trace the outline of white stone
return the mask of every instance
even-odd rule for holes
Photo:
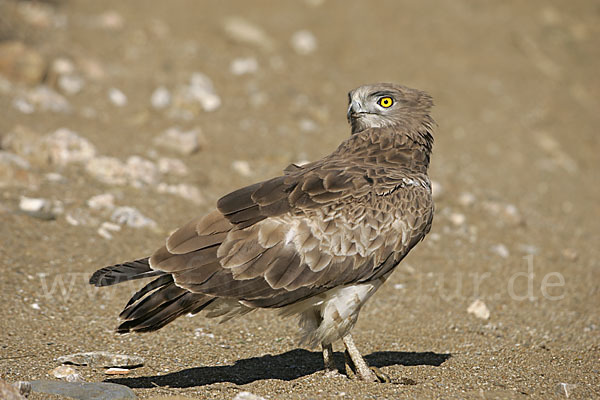
[[[131,156],[127,159],[126,166],[126,174],[131,185],[138,187],[144,185],[157,183],[159,172],[157,166],[152,161],[136,156]]]
[[[255,73],[258,69],[258,61],[253,57],[245,57],[241,58],[237,58],[232,61],[230,65],[230,72],[234,75],[242,75],[246,74]]]
[[[453,225],[457,226],[461,226],[465,224],[466,220],[466,218],[464,214],[458,213],[453,213],[451,214],[450,214],[449,218]]]
[[[91,159],[86,165],[86,171],[95,178],[104,183],[114,185],[125,185],[128,181],[128,175],[126,165],[118,159],[113,157],[102,156]]]
[[[149,218],[145,216],[138,210],[132,207],[117,207],[112,214],[110,220],[122,225],[126,225],[135,228],[149,227],[152,228],[157,226],[156,222]]]
[[[264,397],[256,395],[250,392],[243,391],[238,393],[237,394],[233,399],[234,400],[266,400]]]
[[[200,149],[201,139],[201,133],[199,129],[195,129],[188,131],[183,131],[176,127],[168,129],[162,134],[153,139],[155,144],[177,151],[183,154],[191,154],[198,151]]]
[[[73,131],[67,128],[60,128],[54,132],[45,136],[42,141],[47,153],[48,162],[56,164],[65,165],[77,162],[85,162],[92,159],[96,155],[96,150],[93,144]]]
[[[83,382],[83,379],[79,373],[72,367],[66,365],[62,365],[57,367],[51,371],[52,375],[57,378],[62,379],[68,382]]]
[[[71,105],[65,97],[52,89],[44,85],[40,85],[30,90],[26,93],[26,97],[27,101],[42,111],[47,111],[65,113],[71,111]]]
[[[498,255],[503,258],[507,258],[511,255],[507,247],[503,244],[496,244],[498,245],[493,245],[490,249],[492,252]]]
[[[106,369],[104,373],[107,375],[126,375],[130,373],[132,369],[122,368],[113,367],[111,368]]]
[[[59,75],[57,82],[58,86],[63,92],[67,94],[72,95],[79,93],[84,87],[84,80],[80,77],[76,75],[71,74],[67,75]]]
[[[87,205],[91,208],[95,210],[99,210],[106,209],[110,210],[115,207],[114,200],[115,200],[114,195],[108,193],[105,193],[94,196],[87,200]]]
[[[111,30],[119,30],[123,28],[125,23],[124,17],[115,10],[109,10],[97,16],[97,22],[98,26],[104,29]]]
[[[310,31],[306,30],[301,30],[293,33],[291,40],[291,44],[293,48],[298,54],[303,55],[307,55],[315,51],[318,47],[316,38]]]
[[[106,229],[102,227],[100,227],[99,229],[98,227],[97,233],[102,237],[108,240],[111,240],[113,237],[113,235]]]
[[[49,200],[41,198],[31,198],[22,196],[20,200],[19,207],[22,211],[29,212],[38,212],[51,209],[51,203]]]
[[[188,95],[193,99],[199,102],[203,109],[208,112],[213,111],[220,107],[221,103],[221,98],[216,94],[211,80],[205,75],[201,73],[194,73],[191,78],[191,82],[188,88]]]
[[[167,88],[162,86],[154,90],[151,96],[151,102],[152,106],[156,109],[163,109],[167,107],[171,104],[172,100],[171,94]]]
[[[110,101],[115,105],[119,107],[124,107],[127,103],[127,96],[120,90],[116,88],[110,88],[108,92],[108,96]]]
[[[32,104],[24,98],[20,97],[16,97],[12,102],[13,107],[19,111],[24,114],[31,114],[35,112],[35,108],[33,104]]]
[[[183,183],[171,185],[164,183],[159,183],[156,187],[157,192],[162,193],[167,193],[176,195],[188,200],[195,204],[199,205],[204,203],[204,199],[199,189],[195,186]]]
[[[302,118],[299,123],[299,126],[302,131],[307,132],[313,132],[317,130],[318,129],[318,125],[312,120],[307,118]]]
[[[73,74],[75,71],[75,66],[71,60],[63,57],[60,57],[55,59],[52,63],[51,68],[53,72],[59,75]]]
[[[490,318],[490,312],[488,308],[485,303],[481,300],[477,299],[468,307],[467,312],[474,315],[478,318],[486,320]]]
[[[230,17],[225,20],[224,25],[225,31],[229,38],[237,42],[249,44],[268,50],[274,49],[274,41],[258,26],[240,17]]]
[[[174,158],[161,157],[158,161],[158,168],[161,173],[166,174],[171,174],[179,176],[184,176],[188,174],[188,169],[184,162],[178,159]]]
[[[246,161],[241,160],[237,160],[232,163],[232,168],[241,175],[244,176],[248,177],[252,175],[252,170],[249,163]]]
[[[458,200],[459,204],[465,207],[467,207],[471,206],[476,202],[476,198],[473,194],[468,192],[465,192],[460,195]]]

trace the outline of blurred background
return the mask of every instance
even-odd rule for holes
[[[374,395],[393,398],[398,391],[424,397],[453,393],[488,393],[492,396],[565,396],[565,389],[584,397],[599,395],[600,329],[600,139],[600,3],[596,1],[347,1],[325,0],[283,1],[28,1],[0,0],[0,298],[4,315],[0,323],[0,375],[7,380],[47,379],[57,356],[86,350],[112,350],[145,356],[147,364],[122,382],[135,388],[139,397],[176,393],[230,399],[242,386],[259,394],[290,398],[345,393],[357,399]],[[202,318],[180,320],[154,335],[123,338],[110,333],[133,286],[100,292],[87,287],[87,276],[98,267],[149,254],[168,233],[195,216],[209,211],[219,197],[238,187],[278,175],[288,163],[315,160],[331,152],[350,132],[345,117],[348,91],[359,85],[383,81],[396,82],[429,92],[434,97],[437,126],[430,175],[434,182],[436,210],[433,230],[364,309],[354,335],[359,346],[396,381],[406,377],[416,384],[366,387],[343,381],[323,384],[318,374],[319,353],[302,350],[290,375],[253,374],[247,371],[266,370],[277,360],[251,358],[296,350],[295,322],[258,312],[236,323],[220,325]],[[219,370],[185,369],[203,365],[232,365],[242,358],[251,363],[231,373],[251,376],[238,381]],[[182,370],[188,373],[163,379],[157,389],[143,378]],[[103,370],[80,370],[86,380],[103,381]],[[420,356],[429,352],[449,356],[437,365]]]

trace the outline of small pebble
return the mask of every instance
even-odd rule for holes
[[[65,215],[65,219],[67,223],[73,226],[98,226],[99,222],[96,217],[91,216],[88,210],[80,208],[77,208],[70,211]]]
[[[490,312],[488,308],[485,303],[481,300],[477,299],[468,307],[467,312],[474,315],[478,318],[486,320],[490,318]]]
[[[113,236],[107,229],[100,227],[99,229],[98,227],[97,233],[102,237],[107,240],[112,240]]]
[[[62,366],[57,367],[51,371],[52,375],[57,378],[62,379],[68,382],[82,382],[84,381],[80,374],[72,367],[64,365],[60,365]]]
[[[307,55],[314,52],[317,48],[317,40],[315,36],[309,31],[305,30],[301,30],[296,32],[292,35],[291,42],[292,47],[298,54],[303,55]]]
[[[216,94],[211,80],[205,75],[201,73],[194,73],[191,78],[190,84],[187,89],[187,93],[190,98],[198,101],[204,110],[205,111],[210,112],[215,110],[221,106],[221,98]]]
[[[237,58],[232,61],[230,65],[230,72],[234,75],[242,75],[246,74],[255,73],[258,69],[258,63],[255,57],[246,57],[244,58]]]
[[[258,26],[240,17],[229,17],[224,22],[224,29],[228,37],[234,41],[252,45],[268,50],[274,49],[274,41]]]
[[[121,230],[121,226],[117,224],[109,222],[103,222],[101,226],[102,227],[108,230],[113,231],[119,231]]]
[[[180,160],[175,158],[171,158],[161,157],[158,161],[158,169],[161,173],[166,174],[171,174],[179,176],[184,176],[188,174],[188,169],[184,162]]]
[[[71,163],[84,162],[91,160],[95,156],[96,152],[95,146],[86,139],[80,136],[75,132],[67,128],[60,128],[54,132],[45,136],[42,140],[43,144],[43,151],[46,156],[48,161],[53,164],[66,165]]]
[[[187,155],[197,152],[201,147],[201,143],[203,142],[200,130],[196,129],[188,131],[183,131],[175,127],[167,130],[162,134],[158,136],[154,139],[154,143],[163,147],[171,149]]]
[[[99,27],[104,29],[111,30],[118,30],[123,28],[125,23],[123,16],[116,11],[112,10],[109,10],[97,16],[97,23]]]
[[[130,184],[136,187],[139,187],[148,184],[154,184],[158,182],[158,178],[159,172],[157,166],[152,161],[136,156],[130,156],[127,160],[125,167],[126,169],[126,174]]]
[[[200,191],[197,187],[187,184],[183,183],[172,185],[164,183],[159,183],[156,187],[157,192],[162,193],[167,193],[176,195],[188,200],[195,204],[200,205],[204,203],[204,199]]]
[[[73,74],[75,71],[75,66],[71,60],[63,57],[60,57],[53,60],[51,67],[52,72],[58,75],[62,75]]]
[[[110,88],[108,92],[108,96],[110,101],[115,105],[119,107],[124,107],[127,103],[127,97],[123,92],[116,88]]]
[[[571,248],[566,248],[562,250],[562,254],[564,258],[570,261],[575,261],[577,260],[579,255],[578,255],[577,251]]]
[[[62,75],[58,77],[57,84],[60,90],[65,93],[69,95],[73,95],[79,93],[83,89],[84,85],[84,80],[80,77],[76,75]]]
[[[110,222],[103,222],[97,231],[99,235],[108,240],[111,240],[113,236],[111,232],[121,231],[121,226]]]
[[[130,369],[122,368],[118,368],[112,367],[114,368],[109,368],[105,370],[105,374],[108,375],[126,375],[130,373],[131,371]]]
[[[22,196],[20,200],[19,207],[22,211],[27,212],[39,212],[45,209],[49,210],[51,206],[51,202],[49,200],[41,198],[30,198]]]
[[[232,163],[232,168],[241,175],[244,176],[248,177],[252,175],[252,170],[249,163],[246,161],[241,160],[237,160]]]
[[[503,244],[496,244],[498,245],[493,245],[490,249],[493,253],[498,255],[503,258],[507,258],[511,255],[507,247]]]
[[[71,111],[71,105],[65,97],[52,89],[44,85],[39,85],[23,93],[25,101],[35,108],[37,108],[42,111],[49,111],[59,113],[67,113]]]
[[[15,98],[12,102],[12,105],[15,109],[24,114],[31,114],[35,112],[35,108],[34,105],[27,101],[26,99],[18,97],[19,98]]]
[[[31,305],[31,309],[32,308],[36,310],[40,310],[41,308],[38,303],[32,303]]]
[[[458,200],[459,204],[465,207],[469,207],[473,205],[476,201],[476,199],[474,195],[468,192],[463,192],[460,196]]]
[[[237,395],[232,399],[235,400],[266,400],[264,397],[256,395],[250,392],[244,391],[237,393]]]
[[[171,94],[167,88],[162,86],[154,90],[151,96],[151,102],[152,106],[156,109],[163,109],[167,107],[171,104],[172,99]]]
[[[318,125],[312,120],[307,118],[302,118],[299,123],[299,126],[302,131],[307,132],[313,132],[317,130],[318,129]]]
[[[464,214],[458,213],[452,213],[449,215],[449,219],[452,223],[454,225],[458,227],[464,225],[466,221],[466,218]]]
[[[29,198],[24,196],[20,198],[19,208],[22,213],[35,218],[48,221],[56,219],[56,216],[64,211],[62,203],[39,198]]]
[[[90,208],[95,210],[108,209],[112,209],[115,207],[114,202],[115,199],[113,194],[108,193],[105,193],[94,196],[87,200],[87,204]]]
[[[110,218],[112,221],[122,225],[126,225],[130,227],[137,228],[148,227],[152,228],[157,226],[156,222],[149,218],[145,216],[138,210],[132,207],[116,207]]]
[[[128,173],[125,164],[118,159],[113,157],[102,156],[91,159],[86,165],[86,171],[96,179],[104,183],[112,185],[125,185],[128,181]]]

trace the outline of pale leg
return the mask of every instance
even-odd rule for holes
[[[390,382],[390,378],[375,367],[369,367],[358,350],[350,334],[342,338],[346,348],[345,356],[346,354],[346,371],[350,379],[355,377],[361,380],[375,382]]]
[[[333,351],[332,344],[327,344],[329,345],[322,345],[323,352],[323,356],[325,371],[328,372],[336,372],[337,374],[337,370],[333,357]]]
[[[350,370],[356,375],[358,379],[368,381],[377,381],[379,380],[364,360],[356,346],[351,335],[349,334],[342,339],[344,343],[346,348],[347,358],[349,357],[351,362],[352,362],[354,368],[347,363],[347,371],[350,366]]]

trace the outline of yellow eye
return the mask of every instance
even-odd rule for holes
[[[383,97],[379,99],[377,103],[381,106],[385,108],[388,108],[392,106],[393,104],[393,99],[390,97]]]

